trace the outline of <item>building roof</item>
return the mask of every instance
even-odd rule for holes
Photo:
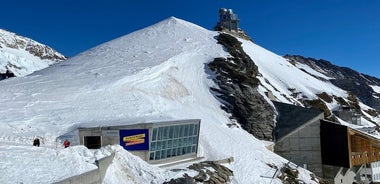
[[[176,124],[183,124],[190,123],[199,122],[202,120],[200,119],[184,119],[168,120],[164,119],[166,120],[153,120],[149,121],[143,120],[140,121],[122,120],[106,121],[90,122],[80,124],[77,128],[82,129],[101,128],[107,128],[114,127],[114,128],[121,127],[139,126],[137,125],[145,126],[143,125],[150,126],[162,126]]]
[[[275,140],[279,140],[295,131],[301,127],[306,125],[309,121],[323,114],[324,113],[316,109],[310,108],[306,108],[278,102],[273,101],[273,102],[278,113],[276,120],[277,120],[276,127],[275,126],[274,134]]]

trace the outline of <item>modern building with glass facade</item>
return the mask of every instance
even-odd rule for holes
[[[79,143],[91,149],[96,149],[108,145],[119,144],[135,155],[138,156],[149,163],[158,164],[172,162],[184,159],[193,158],[197,157],[200,127],[200,119],[190,119],[188,120],[182,120],[158,122],[144,123],[112,126],[90,127],[81,127],[78,129]]]

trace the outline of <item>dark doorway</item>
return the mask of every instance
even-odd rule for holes
[[[101,136],[84,136],[84,144],[87,148],[92,149],[99,149],[101,146]]]

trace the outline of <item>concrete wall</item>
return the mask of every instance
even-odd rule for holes
[[[324,165],[322,166],[323,170],[323,176],[320,176],[327,181],[332,184],[334,183],[334,180],[337,175],[339,175],[343,176],[344,175],[340,173],[343,172],[347,171],[347,168],[338,167],[336,166]],[[342,179],[342,176],[341,178],[338,179]]]
[[[97,169],[71,177],[55,183],[56,184],[101,184],[105,176],[105,174],[109,166],[112,162],[114,158],[115,154],[116,153],[114,153],[109,156],[96,161],[96,163],[95,163],[98,167]]]
[[[280,155],[292,162],[300,166],[307,165],[307,169],[313,172],[318,176],[323,176],[322,163],[321,153],[320,132],[320,124],[319,119],[315,119],[310,122],[303,128],[283,139],[275,144],[275,153]]]

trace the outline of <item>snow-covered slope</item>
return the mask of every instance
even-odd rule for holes
[[[304,106],[304,102],[318,99],[325,103],[328,111],[338,110],[341,104],[337,101],[335,97],[344,99],[347,102],[351,104],[350,93],[338,87],[329,81],[330,77],[323,72],[323,70],[314,69],[306,65],[299,63],[295,65],[291,64],[288,60],[265,49],[249,41],[241,39],[240,40],[243,44],[244,51],[249,55],[258,67],[260,74],[258,77],[261,83],[258,90],[263,94],[268,91],[272,92],[276,99],[281,102]],[[372,116],[365,112],[369,110],[373,111],[374,109],[366,105],[358,100],[358,104],[361,108],[363,114],[362,121],[362,125],[373,127],[380,123],[380,116]],[[325,93],[332,98],[332,102],[328,102],[317,95]],[[377,86],[372,88],[375,90]],[[341,119],[340,121],[345,124]]]
[[[285,55],[284,57],[291,63],[305,72],[318,78],[322,80],[328,80],[339,88],[349,91],[357,96],[361,102],[375,109],[380,110],[380,94],[371,86],[380,86],[380,79],[356,71],[346,67],[342,67],[335,65],[328,61],[322,59],[306,58],[301,56],[295,55]],[[328,78],[320,77],[317,73],[322,73],[323,75],[328,76]],[[313,71],[319,71],[314,73]]]
[[[282,57],[271,52],[251,42],[243,40],[239,40],[243,43],[243,48],[259,68],[259,72],[263,75],[259,77],[262,85],[267,89],[271,91],[281,102],[290,103],[296,103],[300,99],[312,99],[317,98],[316,94],[324,92],[340,96],[347,97],[346,91],[345,91],[335,86],[329,82],[322,81],[315,78],[298,69],[298,68],[291,64]],[[319,72],[317,75],[328,78]],[[316,73],[316,71],[312,70]],[[297,95],[293,94],[297,93]]]
[[[58,62],[66,59],[66,57],[47,46],[25,37],[19,36],[14,33],[0,29],[0,74],[12,73],[16,77],[20,76],[24,76],[29,74],[35,71],[40,70]]]
[[[234,172],[233,183],[282,183],[278,178],[271,179],[276,170],[267,164],[274,164],[280,167],[288,161],[266,149],[264,143],[241,129],[228,127],[229,120],[228,115],[220,107],[220,103],[210,92],[209,88],[214,85],[205,65],[216,57],[227,57],[228,55],[221,45],[217,44],[215,38],[218,33],[206,30],[194,24],[172,17],[157,24],[114,40],[89,50],[77,56],[25,77],[0,81],[0,153],[0,177],[7,183],[50,183],[94,168],[91,164],[96,156],[109,154],[110,150],[118,153],[105,178],[106,183],[144,183],[148,181],[152,183],[160,183],[174,176],[172,172],[149,165],[134,157],[119,147],[113,147],[93,153],[80,146],[64,149],[56,142],[58,137],[83,124],[97,126],[104,123],[121,122],[130,123],[163,120],[197,118],[202,119],[200,141],[199,156],[209,160],[217,160],[233,156],[235,161],[228,165]],[[308,172],[300,168],[300,179],[308,183],[313,183]],[[34,136],[42,137],[43,143],[40,148],[30,146]],[[257,49],[262,57],[273,55],[257,48],[250,49]],[[66,163],[66,169],[62,169],[62,164],[58,159]],[[141,170],[137,173],[132,169]],[[124,167],[131,167],[130,171]]]

